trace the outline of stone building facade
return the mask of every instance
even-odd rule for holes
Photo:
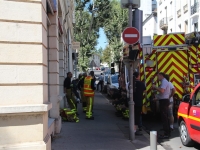
[[[63,99],[63,82],[67,72],[69,71],[73,71],[72,56],[73,51],[72,46],[73,38],[74,8],[74,4],[73,0],[8,0],[10,1],[0,0],[0,84],[0,136],[0,149],[9,150],[51,150],[51,136],[61,131],[61,119],[59,113],[60,107],[60,103]]]

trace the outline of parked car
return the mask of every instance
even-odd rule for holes
[[[103,92],[106,93],[107,93],[107,84],[108,76],[109,75],[105,74],[103,76]]]
[[[114,92],[118,92],[120,90],[118,89],[119,87],[118,75],[110,75],[108,76],[107,85],[107,95],[111,97],[114,97],[112,96],[116,93]]]
[[[179,106],[178,113],[178,121],[180,137],[182,144],[186,146],[192,146],[194,142],[194,141],[200,143],[200,103],[200,82],[195,88],[191,94],[188,94],[184,96],[182,101]]]

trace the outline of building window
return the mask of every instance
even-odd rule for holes
[[[188,21],[185,21],[185,33],[188,33]]]
[[[169,20],[171,21],[173,18],[172,12],[173,12],[172,4],[172,0],[170,3],[169,12]]]
[[[193,0],[191,3],[192,7],[191,5],[191,15],[192,15],[198,12],[199,10],[199,4],[197,0]]]
[[[194,23],[194,31],[197,32],[198,32],[198,22],[196,23]]]
[[[179,32],[181,32],[181,24],[177,27],[179,27]]]
[[[167,16],[167,5],[165,8],[165,13],[167,19],[168,14]]]

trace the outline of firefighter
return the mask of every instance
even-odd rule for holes
[[[84,95],[86,100],[87,106],[86,115],[86,119],[94,120],[94,118],[92,112],[93,107],[94,95],[94,91],[96,88],[95,89],[95,84],[94,71],[91,71],[89,75],[90,76],[85,77],[84,82]]]
[[[170,128],[168,116],[169,103],[170,91],[170,87],[169,83],[165,78],[165,74],[161,72],[160,71],[157,75],[159,81],[161,81],[161,85],[158,87],[155,85],[153,85],[153,89],[158,91],[159,93],[154,100],[158,99],[159,101],[159,102],[161,113],[162,122],[163,122],[164,135],[160,135],[159,138],[161,139],[165,139],[170,137]]]
[[[64,81],[64,87],[66,95],[67,101],[71,110],[77,113],[76,102],[73,92],[73,85],[71,81],[72,75],[71,71],[70,73],[69,71],[67,74],[67,77]]]
[[[84,94],[84,87],[83,89],[84,84],[84,80],[87,75],[86,73],[83,73],[81,77],[80,76],[80,80],[78,84],[78,88],[81,93],[81,97],[82,105],[83,112],[87,113],[86,112],[87,108],[86,100]]]
[[[91,71],[90,74],[90,76],[92,76],[94,83],[94,87],[96,90],[96,85],[95,81],[96,83],[96,78],[94,74],[94,71]],[[92,113],[93,111],[93,106],[94,102],[94,98],[93,96],[92,103]]]
[[[142,109],[143,101],[143,94],[146,90],[145,84],[141,81],[140,80],[140,74],[138,72],[134,72],[134,74],[133,74],[135,78],[135,90],[133,95],[134,99],[135,107],[134,109],[135,113],[134,111],[135,115],[135,134],[137,135],[141,135],[141,132],[140,134],[139,129],[138,127],[141,122],[140,121]]]

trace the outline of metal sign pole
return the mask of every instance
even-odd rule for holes
[[[129,88],[130,92],[129,90],[130,94],[129,109],[129,125],[130,135],[130,139],[132,142],[135,138],[135,125],[134,110],[133,92],[133,61],[131,61],[130,64],[130,86]],[[132,27],[132,2],[133,1],[129,0],[129,27]],[[132,45],[128,45],[131,46],[132,48]]]

